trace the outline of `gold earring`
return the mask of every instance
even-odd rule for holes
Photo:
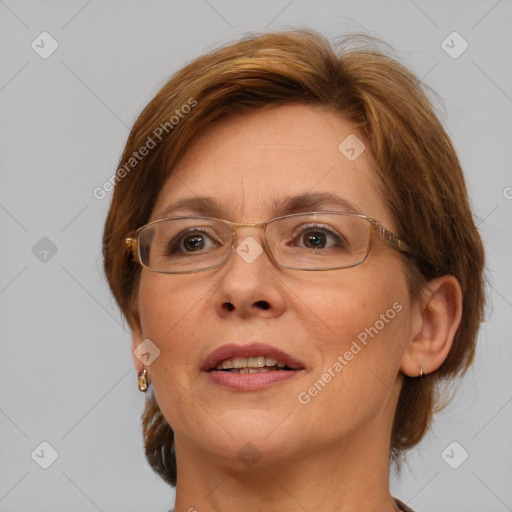
[[[148,388],[147,374],[147,370],[144,368],[140,375],[139,373],[138,380],[138,387],[139,391],[144,392],[146,392]]]
[[[423,369],[420,365],[420,373],[419,377],[422,378],[424,375]]]

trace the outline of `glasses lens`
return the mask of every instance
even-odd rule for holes
[[[323,270],[348,267],[361,263],[366,257],[369,249],[370,231],[371,225],[365,218],[353,215],[341,214],[327,214],[317,213],[313,214],[294,215],[271,222],[267,228],[267,240],[277,263],[288,268],[311,270]]]
[[[177,219],[168,219],[149,225],[139,233],[139,247],[141,262],[149,268],[156,271],[174,273],[196,271],[214,267],[222,263],[228,249],[231,235],[229,227],[212,219],[195,217],[191,218],[184,217]]]
[[[371,224],[363,217],[348,214],[324,213],[310,213],[287,216],[268,223],[266,232],[268,245],[277,264],[291,269],[314,270],[324,270],[351,267],[359,264],[366,259],[369,249]],[[155,271],[170,273],[193,272],[217,267],[224,262],[231,244],[231,230],[229,226],[217,220],[206,217],[183,217],[159,221],[149,225],[139,232],[138,245],[142,264]]]

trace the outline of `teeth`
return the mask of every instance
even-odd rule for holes
[[[265,357],[263,356],[260,356],[256,357],[252,357],[248,358],[247,362],[247,366],[250,368],[260,368],[265,366]]]
[[[259,373],[263,373],[267,372],[278,371],[278,369],[275,365],[274,367],[251,368],[232,369],[224,370],[228,373],[246,374]]]
[[[217,365],[216,369],[220,370],[223,369],[230,369],[234,367],[233,364],[232,360],[226,360],[222,362],[221,362]]]
[[[247,358],[236,357],[232,359],[233,368],[243,368],[247,367]]]
[[[249,373],[264,372],[279,368],[284,368],[286,364],[271,357],[261,356],[245,358],[241,357],[236,357],[219,362],[216,366],[215,370],[233,370],[232,373]]]

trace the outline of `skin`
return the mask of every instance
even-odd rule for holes
[[[142,270],[138,303],[142,326],[133,332],[133,348],[149,337],[162,353],[147,369],[159,406],[175,433],[178,476],[175,511],[294,511],[298,510],[391,512],[395,510],[389,490],[389,444],[392,422],[404,374],[415,377],[438,369],[449,351],[461,316],[461,287],[451,275],[434,280],[417,300],[410,296],[400,253],[382,243],[374,243],[366,262],[353,268],[323,272],[308,272],[277,268],[265,253],[249,264],[233,250],[225,265],[214,270],[174,276]],[[338,149],[339,143],[356,130],[337,114],[302,105],[288,105],[233,116],[204,131],[191,145],[160,192],[150,220],[159,219],[167,206],[180,198],[193,195],[215,197],[226,210],[217,216],[236,222],[259,223],[276,216],[270,209],[271,198],[310,192],[333,192],[356,206],[358,212],[376,218],[391,231],[396,228],[371,167],[368,149],[352,163]],[[236,392],[213,385],[198,367],[211,351],[229,342],[242,344],[257,340],[276,347],[301,360],[306,366],[300,375],[262,391]],[[371,326],[397,302],[403,307],[307,405],[296,399],[319,379],[365,328]],[[263,245],[261,228],[246,227],[238,231],[239,243],[250,235]],[[249,443],[256,462],[248,466],[236,454]],[[194,215],[198,212],[183,210],[173,215]],[[134,357],[137,372],[144,368]]]

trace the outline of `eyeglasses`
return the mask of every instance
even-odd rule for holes
[[[359,214],[336,212],[311,212],[286,215],[256,224],[240,224],[217,218],[197,216],[174,217],[154,221],[140,228],[132,235],[125,239],[126,246],[139,264],[152,271],[171,274],[199,272],[217,268],[225,263],[236,242],[236,230],[241,227],[262,227],[268,255],[277,266],[296,270],[319,271],[348,268],[361,264],[367,258],[374,238],[379,239],[395,249],[405,253],[410,252],[407,244],[381,225],[376,219]],[[242,242],[237,249],[238,254],[245,258],[244,251],[248,256],[260,253],[263,248],[253,239],[251,245],[247,244],[241,249]]]

